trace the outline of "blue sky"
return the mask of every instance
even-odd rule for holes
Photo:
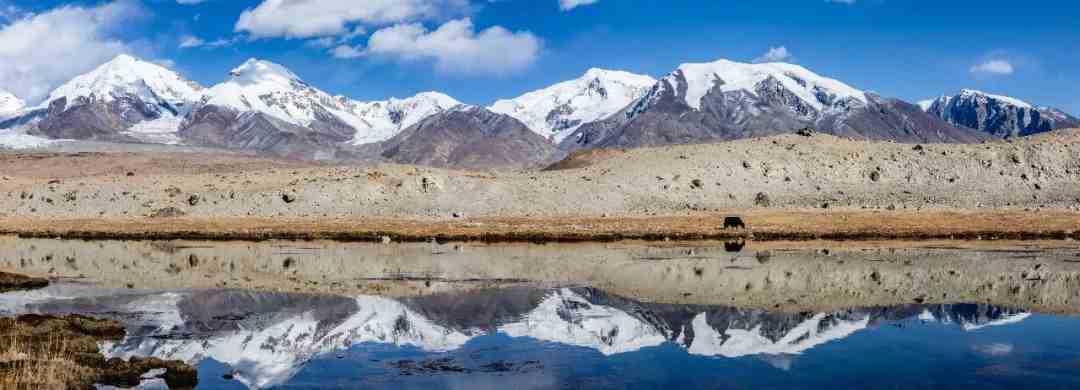
[[[439,90],[468,103],[485,104],[578,76],[592,66],[663,76],[682,63],[728,59],[751,62],[773,48],[783,48],[787,55],[778,57],[867,90],[912,101],[969,88],[1009,95],[1080,114],[1080,31],[1076,20],[1080,7],[1075,1],[933,0],[758,0],[577,0],[574,8],[571,0],[119,0],[106,1],[0,0],[0,63],[0,86],[29,100],[65,78],[83,72],[101,57],[120,51],[168,64],[189,78],[208,86],[221,81],[229,70],[251,56],[281,63],[321,90],[365,100],[409,96],[419,91]],[[91,17],[63,17],[56,11],[62,8],[87,12]],[[68,28],[77,37],[65,40],[49,29]],[[26,26],[32,21],[45,26],[35,30]],[[63,44],[71,47],[48,50],[40,48]]]

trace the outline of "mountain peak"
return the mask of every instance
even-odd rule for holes
[[[830,102],[851,98],[866,103],[866,93],[837,80],[821,76],[799,65],[780,62],[750,64],[723,59],[708,63],[689,63],[683,64],[667,78],[673,88],[679,88],[679,83],[674,79],[680,75],[685,79],[687,86],[685,93],[687,105],[695,109],[701,109],[701,98],[718,86],[722,92],[738,91],[755,92],[759,83],[771,78],[776,79],[781,85],[807,104],[820,111],[828,107]]]
[[[121,96],[130,96],[137,97],[146,102],[154,102],[174,106],[178,106],[197,101],[201,98],[202,87],[183,78],[175,72],[159,65],[124,54],[122,54],[82,75],[76,77],[53,91],[42,106],[61,98],[72,100],[79,98],[99,99],[105,101],[110,101]]]
[[[295,81],[301,81],[297,75],[285,67],[281,65],[268,61],[252,58],[230,71],[230,81],[245,84],[271,83],[288,85]]]

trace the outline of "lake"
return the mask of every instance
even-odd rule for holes
[[[372,244],[321,242],[147,242],[28,240],[8,238],[0,250],[0,269],[54,279],[46,289],[0,294],[0,315],[73,313],[122,321],[129,329],[125,340],[101,344],[107,357],[154,357],[183,360],[199,368],[199,389],[430,388],[504,389],[625,388],[1074,388],[1080,386],[1080,280],[1080,247],[1073,242],[779,243],[622,243],[555,245],[493,244]]]

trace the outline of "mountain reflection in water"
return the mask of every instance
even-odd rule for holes
[[[791,376],[798,361],[820,347],[823,351],[807,364],[817,367],[831,360],[850,364],[861,357],[848,355],[843,350],[876,345],[884,354],[905,355],[892,350],[905,347],[901,335],[906,326],[932,349],[935,337],[1021,326],[1034,315],[1024,311],[979,304],[913,305],[853,309],[826,313],[768,311],[720,306],[643,303],[590,288],[512,288],[399,299],[372,296],[344,297],[231,290],[171,291],[97,290],[62,285],[38,291],[12,294],[0,308],[0,314],[27,313],[59,314],[76,313],[122,320],[130,326],[129,337],[120,343],[106,343],[103,349],[109,357],[149,356],[183,360],[200,366],[201,389],[241,385],[253,388],[367,387],[411,384],[422,387],[453,387],[470,381],[451,377],[497,377],[493,387],[662,387],[674,384],[695,385],[695,381],[678,373],[684,368],[721,361],[729,368],[768,369],[778,382]],[[1016,349],[1014,344],[981,341],[960,351],[971,356],[1004,356]],[[613,364],[634,374],[590,376],[570,372],[610,369]],[[991,375],[1016,373],[1009,367],[989,367]],[[1077,321],[1046,316],[1075,326]],[[603,377],[603,383],[580,382]],[[1066,361],[1080,362],[1079,353]]]

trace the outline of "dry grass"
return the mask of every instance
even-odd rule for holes
[[[124,387],[133,387],[139,385],[142,375],[153,369],[163,368],[167,370],[164,379],[172,389],[193,389],[197,383],[197,374],[193,368],[179,361],[164,361],[152,358],[124,360],[118,359],[107,359],[101,354],[98,346],[101,341],[122,339],[126,332],[123,325],[115,321],[96,319],[75,315],[60,317],[26,315],[16,318],[0,318],[0,389],[93,389],[96,383]]]
[[[2,352],[0,356],[0,389],[21,390],[41,389],[50,390],[60,390],[72,388],[77,384],[86,382],[87,370],[76,363],[76,357],[65,339],[55,336],[43,343],[30,341],[20,337],[8,337],[3,339]]]

